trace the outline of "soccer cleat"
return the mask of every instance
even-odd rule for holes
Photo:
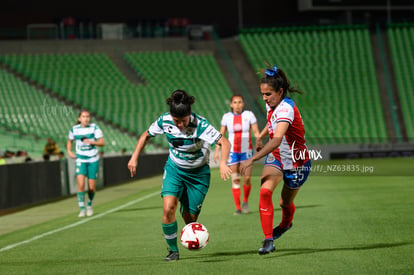
[[[263,245],[258,251],[259,255],[264,255],[269,253],[275,251],[276,248],[275,247],[272,239],[265,239],[263,243]]]
[[[80,212],[78,216],[79,217],[85,217],[86,213],[84,209],[80,210]]]
[[[175,261],[179,260],[179,252],[171,251],[169,251],[169,254],[165,257],[165,261]]]
[[[249,213],[249,209],[248,202],[243,202],[242,207],[242,213],[246,214]]]
[[[293,226],[293,223],[289,223],[291,224],[286,228],[281,228],[280,225],[279,225],[273,229],[273,239],[277,239],[279,238],[287,231]]]
[[[92,216],[94,212],[93,211],[92,207],[90,206],[88,206],[86,210],[86,215],[88,216]]]
[[[234,213],[234,215],[239,215],[243,212],[239,209],[237,209]]]

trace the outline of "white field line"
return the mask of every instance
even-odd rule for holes
[[[100,214],[92,216],[92,217],[85,218],[79,221],[57,229],[49,231],[39,235],[37,235],[29,239],[16,243],[6,246],[0,249],[0,253],[5,251],[10,250],[21,245],[30,243],[34,241],[42,238],[65,230],[68,229],[76,227],[80,225],[99,218],[117,211],[130,206],[137,203],[145,200],[154,196],[161,193],[158,191],[132,201],[109,210]]]

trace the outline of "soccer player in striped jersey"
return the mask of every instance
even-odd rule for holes
[[[249,158],[253,155],[253,151],[251,134],[252,130],[255,137],[256,138],[260,135],[256,118],[253,112],[244,109],[245,104],[242,95],[234,95],[231,99],[230,105],[231,111],[224,114],[221,121],[220,133],[223,135],[228,131],[228,139],[231,143],[230,156],[227,162],[228,166],[232,169],[232,173],[231,177],[232,181],[232,194],[236,209],[234,213],[236,215],[249,212],[248,201],[251,189],[251,167],[248,168],[243,176],[243,203],[241,206],[241,176],[239,173],[239,167],[241,162]],[[216,147],[214,159],[217,163],[219,156],[219,147]]]
[[[197,221],[204,200],[209,188],[210,182],[209,151],[209,145],[217,145],[222,147],[222,156],[219,167],[221,178],[227,180],[231,175],[231,170],[226,163],[230,149],[230,142],[216,130],[204,117],[192,112],[191,107],[195,100],[194,96],[189,96],[184,90],[175,90],[167,100],[170,110],[162,115],[140,136],[135,149],[128,163],[128,168],[132,177],[136,174],[139,156],[145,146],[148,139],[157,135],[165,135],[169,145],[169,157],[164,167],[164,173],[161,194],[163,201],[163,207],[162,228],[166,242],[169,248],[169,253],[166,257],[165,261],[175,261],[179,259],[179,252],[177,244],[177,235],[178,227],[175,215],[179,201],[181,214],[186,224]]]
[[[97,148],[105,145],[103,134],[100,128],[94,123],[90,123],[90,113],[83,109],[79,114],[78,119],[78,123],[70,129],[68,137],[67,148],[67,152],[70,157],[76,159],[76,175],[78,186],[77,198],[80,209],[79,217],[92,216],[93,214],[92,203],[95,196],[96,188],[96,181],[98,176],[99,164],[99,153]],[[88,198],[86,208],[85,205],[85,178],[88,178]],[[72,151],[73,140],[76,142],[76,156]]]
[[[265,74],[260,83],[260,88],[263,99],[265,101],[268,113],[267,120],[267,130],[262,131],[261,135],[268,133],[270,138],[269,142],[249,159],[241,164],[240,169],[242,174],[246,173],[246,169],[254,164],[252,163],[266,156],[264,167],[262,173],[259,206],[259,210],[262,228],[265,239],[262,246],[258,252],[261,256],[275,250],[273,241],[278,238],[284,233],[292,227],[292,222],[295,211],[294,200],[300,188],[306,180],[310,172],[311,163],[305,142],[305,131],[301,115],[293,99],[287,96],[287,92],[291,93],[303,93],[291,86],[285,74],[282,70],[275,66],[264,70]],[[278,226],[273,228],[274,207],[272,201],[272,194],[278,184],[283,180],[284,184],[281,193],[280,205],[282,209],[282,219]]]

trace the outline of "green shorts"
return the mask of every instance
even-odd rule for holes
[[[83,175],[87,177],[89,179],[96,179],[98,178],[99,164],[99,160],[94,162],[89,163],[76,161],[76,166],[75,170],[76,176],[79,175]]]
[[[209,165],[205,165],[199,168],[189,170],[180,168],[169,159],[168,160],[164,168],[163,184],[161,194],[162,197],[170,195],[178,198],[181,204],[181,213],[185,210],[191,214],[198,215],[201,210],[202,204],[207,194],[210,183],[210,169]]]

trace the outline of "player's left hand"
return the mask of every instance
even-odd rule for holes
[[[133,158],[131,158],[128,163],[128,166],[127,166],[130,172],[130,176],[133,177],[135,176],[136,172],[136,170],[138,163],[137,159]]]
[[[253,161],[250,157],[250,159],[244,161],[240,163],[240,168],[239,166],[240,173],[242,176],[245,175],[246,169],[252,166],[253,165]]]
[[[258,153],[263,147],[263,144],[261,139],[256,139],[255,148]]]
[[[93,141],[94,140],[87,139],[83,139],[82,141],[83,143],[92,145]]]
[[[220,175],[223,180],[226,180],[230,178],[231,176],[232,171],[230,167],[227,166],[227,164],[220,164]]]
[[[68,154],[70,158],[76,159],[76,156],[73,152],[69,151],[68,150]]]

